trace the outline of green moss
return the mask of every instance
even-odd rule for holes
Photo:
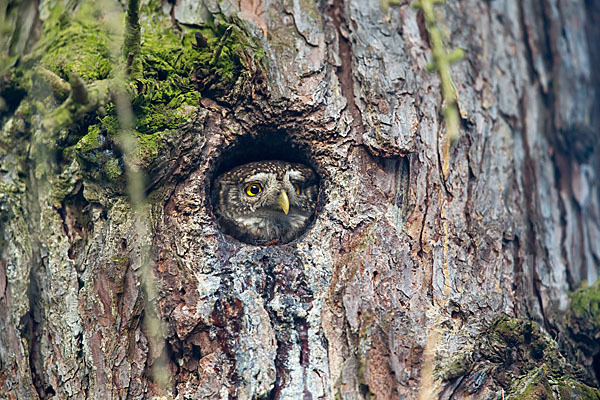
[[[140,10],[140,27],[141,39],[135,69],[124,84],[129,92],[134,119],[133,130],[137,139],[140,167],[148,170],[160,156],[167,136],[179,131],[197,112],[201,98],[206,96],[221,99],[231,96],[238,80],[248,76],[246,71],[264,60],[264,50],[255,45],[241,27],[242,23],[233,18],[227,20],[221,15],[213,15],[210,23],[202,26],[174,26],[171,16],[163,13],[160,0],[145,1]],[[66,81],[72,73],[80,76],[87,83],[113,85],[126,61],[121,51],[115,51],[123,46],[118,42],[123,40],[107,22],[108,17],[100,2],[85,2],[72,9],[60,2],[50,2],[43,5],[40,13],[43,22],[40,40],[30,54],[22,57],[20,66],[13,70],[11,84],[0,91],[17,90],[31,94],[20,104],[21,114],[27,117],[51,112],[56,126],[68,125],[70,137],[59,145],[66,147],[57,149],[66,161],[77,159],[87,178],[123,183],[123,162],[117,146],[120,129],[118,111],[113,103],[105,103],[101,113],[95,114],[96,107],[73,118],[68,107],[56,107],[56,103],[65,105],[66,90],[52,94],[52,86],[31,71],[35,68],[45,68]]]
[[[182,26],[180,31],[173,26],[170,16],[162,14],[160,6],[150,3],[142,6],[141,32],[142,38],[140,49],[141,70],[132,83],[136,90],[131,102],[135,120],[134,128],[138,142],[138,153],[142,167],[147,167],[159,156],[163,137],[179,130],[181,126],[194,116],[203,93],[210,95],[217,95],[227,93],[237,80],[244,69],[241,56],[250,45],[249,39],[240,29],[218,21],[204,27],[190,27]],[[107,116],[97,119],[93,124],[94,132],[103,131],[106,137],[113,138],[119,133],[119,124],[116,108],[112,105],[107,105]],[[78,149],[83,152],[95,152],[88,144],[92,143],[88,137]],[[265,52],[253,47],[258,57]]]
[[[98,147],[100,142],[99,136],[100,132],[100,127],[97,125],[93,125],[88,127],[88,133],[83,137],[79,141],[76,146],[76,149],[80,152],[88,152]]]
[[[596,332],[600,331],[600,279],[592,285],[586,288],[582,288],[577,290],[570,295],[571,300],[569,314],[569,318],[571,323],[577,323],[581,329],[591,332]]]
[[[41,65],[67,80],[70,74],[75,73],[87,81],[99,80],[109,78],[114,60],[111,60],[109,48],[110,41],[115,39],[105,27],[102,14],[97,4],[90,2],[84,2],[81,7],[72,12],[59,6],[54,7],[50,15],[44,22],[41,38],[29,59],[36,60],[36,65]]]
[[[513,381],[507,398],[513,400],[530,400],[553,399],[556,392],[560,393],[560,399],[566,399],[589,400],[600,400],[600,391],[575,380],[571,377],[553,376],[552,369],[548,364],[544,364],[532,370],[527,374]]]
[[[109,103],[106,108],[108,112],[108,115],[101,117],[97,117],[97,123],[92,125],[88,129],[88,133],[91,129],[94,130],[98,130],[98,132],[110,137],[114,137],[118,135],[120,130],[120,125],[116,110],[113,104]]]
[[[69,194],[72,188],[72,183],[65,179],[56,179],[52,186],[52,190],[51,197],[55,204],[60,204],[65,197]]]
[[[533,322],[503,317],[491,324],[487,343],[480,349],[486,358],[504,363],[511,359],[510,376],[505,377],[510,379],[510,387],[507,399],[529,400],[553,398],[556,390],[560,391],[563,399],[600,399],[600,391],[577,381],[575,377],[575,369],[571,367],[559,352],[557,344]],[[507,370],[506,364],[503,368]]]
[[[509,393],[508,398],[516,400],[537,400],[546,399],[551,392],[548,391],[547,384],[545,365],[543,365],[533,370],[528,374],[514,381],[513,386]]]
[[[100,124],[88,126],[88,132],[74,147],[74,151],[77,158],[82,169],[87,170],[91,178],[98,180],[108,180],[114,182],[119,182],[123,174],[119,157],[113,152],[111,143],[112,139],[107,135],[108,127],[115,123],[116,118],[107,117],[102,119]]]
[[[471,356],[471,351],[467,353],[458,354],[446,365],[440,368],[436,368],[436,374],[444,381],[449,381],[467,374],[473,364]]]
[[[542,333],[534,322],[508,318],[501,318],[492,325],[492,332],[498,339],[511,346],[522,346],[523,350],[527,352],[527,357],[538,360],[544,357],[547,348],[557,346],[553,342]]]
[[[121,176],[122,176],[123,172],[119,164],[119,160],[115,158],[112,158],[108,159],[106,164],[104,167],[104,171],[107,177],[112,181],[118,181]]]
[[[522,327],[522,323],[520,320],[508,318],[497,320],[493,327],[493,332],[499,336],[499,338],[509,344],[519,344],[523,343]]]
[[[572,379],[564,379],[558,382],[558,390],[560,394],[560,399],[570,399],[593,400],[600,400],[600,391],[597,389],[588,386]]]
[[[159,153],[161,143],[161,139],[165,132],[158,132],[153,134],[139,135],[138,138],[138,144],[139,158],[143,160],[154,159]]]

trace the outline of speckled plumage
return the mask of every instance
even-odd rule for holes
[[[298,237],[306,227],[315,211],[318,191],[318,178],[312,169],[302,164],[282,161],[259,161],[238,166],[216,178],[213,191],[213,203],[215,215],[224,232],[242,241],[254,244],[286,243]],[[289,200],[289,212],[285,214],[278,200],[284,190]],[[263,190],[255,196],[249,196],[245,189],[252,184],[260,184]],[[299,195],[294,185],[298,185],[300,189]]]

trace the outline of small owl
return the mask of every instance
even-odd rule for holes
[[[306,227],[315,211],[318,191],[318,178],[312,169],[303,164],[280,161],[258,161],[239,166],[219,176],[215,181],[213,192],[214,212],[224,232],[242,241],[254,244],[265,244],[286,243],[298,237]]]

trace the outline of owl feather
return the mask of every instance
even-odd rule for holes
[[[311,221],[316,207],[318,191],[318,178],[314,171],[304,164],[273,160],[247,163],[220,175],[215,181],[213,196],[214,212],[218,222],[225,233],[241,241],[258,245],[276,243],[287,243],[297,238]]]

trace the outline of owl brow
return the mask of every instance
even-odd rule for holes
[[[290,180],[293,180],[303,182],[306,180],[304,176],[300,171],[291,169],[287,173],[287,174]]]
[[[261,172],[250,176],[245,179],[244,178],[244,182],[260,181],[264,181],[268,180],[269,176],[269,174]]]

